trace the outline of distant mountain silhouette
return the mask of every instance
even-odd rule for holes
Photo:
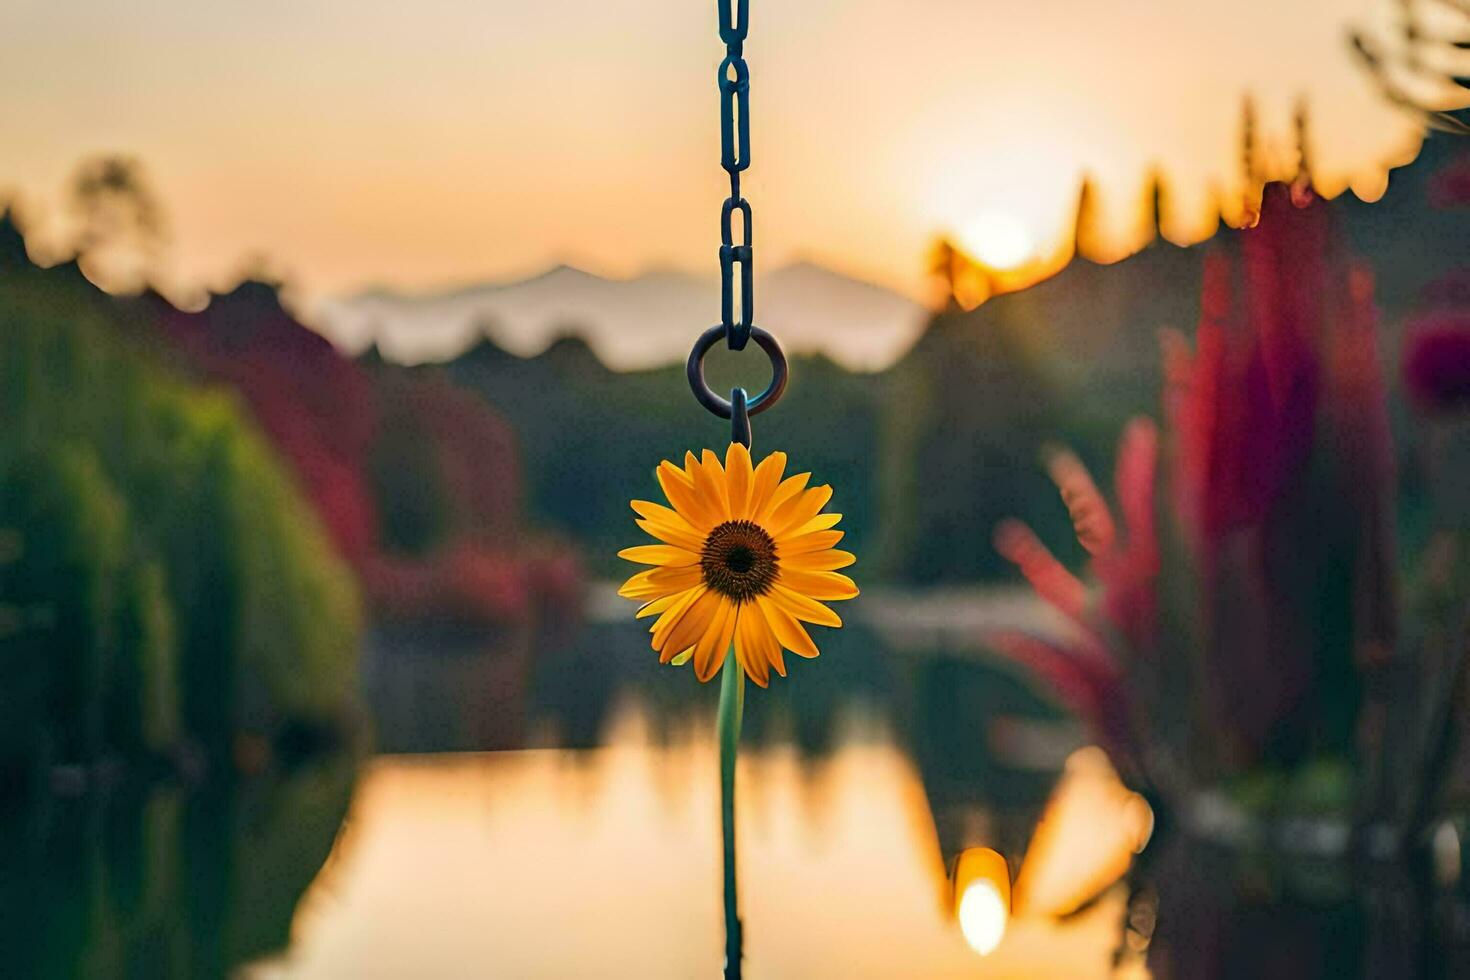
[[[518,282],[473,286],[435,294],[407,295],[379,290],[322,303],[314,315],[319,329],[345,350],[358,351],[374,343],[387,359],[410,363],[451,360],[484,335],[522,356],[537,353],[557,336],[573,333],[583,337],[603,362],[619,370],[646,368],[678,361],[686,355],[692,337],[719,318],[719,281],[674,271],[657,271],[627,280],[607,279],[565,264]],[[851,370],[871,370],[891,364],[917,337],[928,314],[922,305],[892,291],[804,262],[778,269],[756,280],[756,322],[778,334],[792,353],[823,353]]]
[[[314,325],[341,348],[355,353],[375,344],[386,360],[408,363],[451,361],[486,336],[508,352],[527,357],[540,352],[559,336],[579,335],[603,363],[622,372],[681,362],[694,335],[718,318],[717,280],[664,269],[626,280],[608,279],[565,264],[521,281],[475,285],[439,293],[409,294],[380,290],[323,301],[313,314]],[[996,296],[981,306],[980,319],[1012,322],[1030,348],[1056,356],[1056,366],[1103,386],[1134,371],[1156,372],[1153,341],[1159,326],[1188,326],[1196,313],[1202,248],[1179,248],[1159,240],[1123,261],[1108,266],[1076,259],[1053,277],[1023,291]],[[777,333],[792,353],[823,354],[850,371],[889,368],[916,342],[929,315],[922,305],[891,291],[803,261],[760,277],[756,291],[757,322]],[[1464,147],[1453,139],[1434,137],[1425,142],[1419,161],[1393,171],[1384,198],[1369,205],[1348,194],[1333,202],[1351,246],[1374,264],[1380,302],[1392,324],[1413,301],[1425,280],[1454,269],[1465,237],[1459,214],[1429,207],[1433,175],[1451,166]]]

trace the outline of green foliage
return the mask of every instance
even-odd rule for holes
[[[584,548],[588,564],[599,574],[611,576],[624,570],[615,555],[636,531],[628,500],[650,498],[659,492],[651,474],[662,458],[681,460],[686,450],[723,449],[729,439],[729,424],[700,409],[689,393],[682,366],[622,375],[605,368],[581,340],[566,338],[533,359],[515,357],[486,342],[445,367],[453,380],[482,395],[511,423],[524,447],[528,504],[535,522],[573,536]],[[755,420],[756,456],[778,449],[788,452],[793,467],[835,487],[833,507],[847,515],[844,526],[853,525],[848,541],[860,550],[876,518],[878,503],[874,476],[880,385],[875,377],[847,373],[824,359],[800,359],[791,366],[794,383],[778,409]],[[765,360],[753,347],[749,353],[712,352],[709,365],[711,386],[720,391],[742,383],[753,391],[764,385]]]
[[[937,316],[917,345],[888,375],[881,450],[885,526],[879,561],[892,577],[924,583],[998,577],[1009,569],[990,543],[995,526],[1008,515],[1020,513],[1044,527],[1056,527],[1063,516],[1035,462],[1044,443],[1058,436],[1057,396],[1034,358],[1026,354],[1006,322],[980,322],[978,317],[951,311]]]
[[[108,744],[158,753],[175,743],[180,735],[181,709],[177,664],[177,634],[163,567],[155,560],[146,560],[133,567],[124,584],[124,602],[120,611],[119,644],[122,651],[137,650],[137,656],[119,656],[110,692]]]
[[[1009,571],[989,543],[994,523],[1018,513],[1040,527],[1065,532],[1070,523],[1035,462],[1042,443],[1069,435],[1059,428],[1058,400],[1036,363],[1014,338],[1014,324],[982,322],[976,314],[944,314],[904,361],[882,374],[852,374],[824,357],[793,358],[792,383],[779,407],[754,419],[756,457],[777,449],[788,452],[792,472],[808,471],[835,490],[832,508],[844,515],[845,545],[860,555],[859,580],[888,579],[929,582],[973,581]],[[658,496],[652,473],[661,458],[681,460],[685,450],[724,449],[730,426],[697,407],[680,366],[620,375],[603,366],[583,341],[568,337],[532,359],[517,358],[486,341],[443,368],[455,382],[479,393],[512,423],[524,448],[529,504],[537,522],[567,534],[582,544],[593,572],[610,577],[627,572],[614,555],[637,533],[626,501]],[[757,392],[766,382],[765,357],[755,349],[734,355],[717,345],[705,363],[712,389],[725,392],[737,383]]]
[[[444,541],[452,523],[450,505],[440,474],[441,465],[433,442],[415,416],[401,409],[387,416],[369,457],[369,475],[380,512],[380,530],[382,545],[390,552],[415,556],[430,554]],[[394,387],[384,383],[385,392]]]
[[[358,616],[354,583],[278,461],[231,396],[193,386],[170,372],[103,298],[65,267],[47,272],[24,270],[0,280],[0,526],[10,546],[0,548],[0,750],[6,763],[89,760],[105,752],[137,755],[163,752],[187,733],[219,753],[238,730],[271,736],[291,725],[322,726],[343,723],[352,707]]]
[[[241,966],[286,947],[297,903],[329,856],[350,800],[356,761],[348,755],[323,753],[304,764],[247,781],[215,781],[190,790],[168,782],[54,802],[39,815],[26,808],[0,809],[0,829],[13,850],[4,876],[0,876],[0,940],[6,951],[6,975],[44,980],[79,977],[136,978],[152,980],[231,976]]]
[[[95,454],[86,447],[69,445],[45,454],[25,452],[0,467],[0,522],[19,531],[18,555],[3,570],[4,594],[11,605],[26,611],[30,624],[4,645],[5,675],[22,682],[6,689],[6,716],[18,728],[2,751],[21,749],[21,759],[48,750],[64,758],[91,758],[100,751],[105,723],[105,701],[113,662],[124,652],[118,631],[122,581],[128,570],[126,553],[127,507],[102,470]],[[48,735],[50,744],[36,741]]]
[[[226,441],[220,489],[225,503],[225,538],[235,546],[229,554],[237,587],[235,643],[243,688],[236,719],[254,731],[270,732],[289,720],[320,728],[343,722],[356,688],[357,620],[356,589],[349,572],[334,559],[328,540],[309,507],[259,440],[244,432]]]

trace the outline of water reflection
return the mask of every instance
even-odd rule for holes
[[[1078,909],[1126,873],[1135,855],[1143,850],[1151,834],[1154,820],[1152,811],[1142,797],[1124,787],[1104,751],[1090,746],[1070,755],[1055,790],[1033,831],[1015,888],[1015,904],[1019,914],[1062,917]]]
[[[1,976],[224,977],[239,967],[258,977],[717,976],[721,949],[717,752],[712,737],[713,691],[653,662],[638,624],[602,625],[553,646],[518,634],[406,647],[380,637],[368,651],[367,683],[385,745],[438,754],[377,756],[355,775],[352,760],[322,757],[279,772],[190,789],[172,784],[57,801],[2,818],[8,841],[0,887]],[[1162,810],[1157,834],[1148,805],[1123,785],[1100,750],[1078,746],[1076,728],[1017,677],[965,649],[894,649],[859,622],[826,645],[821,666],[750,701],[738,813],[748,974],[753,977],[1018,977],[1451,976],[1469,954],[1463,820],[1438,824],[1426,875],[1244,848]]]
[[[330,850],[352,790],[353,761],[335,756],[310,760],[285,773],[190,787],[172,784],[49,800],[33,807],[6,810],[3,815],[4,867],[0,877],[0,947],[4,952],[3,975],[30,978],[116,977],[169,978],[226,976],[236,965],[284,946],[296,904]]]
[[[1464,891],[1432,890],[1413,864],[1338,859],[1271,848],[1245,850],[1182,832],[1160,835],[1140,860],[1125,941],[1130,948],[1147,952],[1149,966],[1159,980],[1249,977],[1313,980],[1392,977],[1396,980],[1433,980],[1463,976],[1470,959],[1470,911]]]
[[[667,737],[657,737],[644,710],[624,710],[614,718],[606,748],[582,751],[538,750],[480,755],[377,759],[364,773],[342,836],[328,866],[301,904],[290,951],[266,972],[292,976],[461,976],[469,963],[504,976],[715,976],[719,970],[721,926],[716,750],[706,724],[696,722]],[[794,748],[771,746],[743,757],[738,822],[748,971],[758,977],[937,977],[977,975],[982,965],[955,920],[944,860],[919,771],[878,725],[851,716],[839,725],[832,752],[820,760],[804,760]],[[1040,916],[1014,921],[982,968],[985,976],[1109,976],[1122,913],[1122,897],[1113,895],[1064,924]]]

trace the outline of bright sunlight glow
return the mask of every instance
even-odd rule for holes
[[[967,886],[959,904],[958,917],[961,930],[966,941],[975,952],[983,956],[992,953],[999,945],[1006,931],[1008,911],[1004,900],[995,884],[987,879],[977,879]]]
[[[981,263],[994,269],[1001,270],[1016,268],[1033,257],[1036,249],[1036,238],[1026,224],[1012,213],[992,210],[980,213],[959,229],[956,237],[961,248]]]

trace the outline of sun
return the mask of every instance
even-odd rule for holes
[[[955,237],[957,243],[963,250],[980,263],[996,270],[1008,270],[1017,268],[1035,257],[1037,242],[1029,227],[1013,213],[1000,210],[986,210],[978,213],[956,230]]]

